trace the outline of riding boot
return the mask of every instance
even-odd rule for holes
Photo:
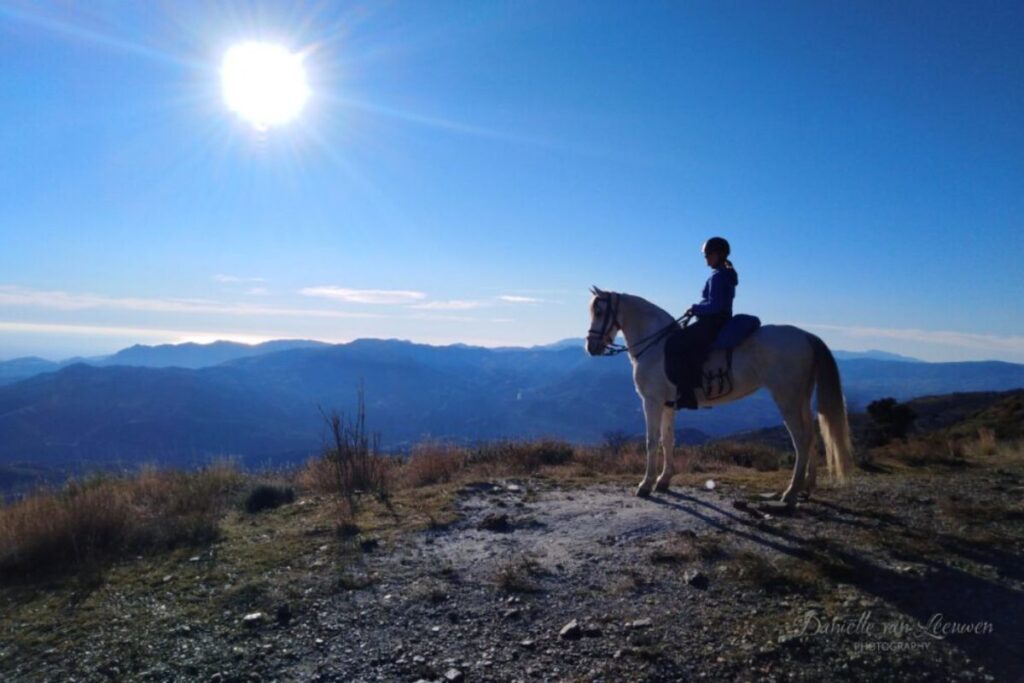
[[[677,409],[687,409],[694,410],[698,408],[695,392],[696,382],[692,368],[687,368],[687,370],[677,385],[677,395],[675,405]]]
[[[679,387],[675,404],[676,409],[686,409],[695,410],[699,407],[693,387],[682,386]]]

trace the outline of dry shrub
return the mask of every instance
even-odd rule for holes
[[[246,496],[244,506],[246,512],[257,513],[266,510],[275,509],[280,506],[294,502],[295,498],[295,492],[293,488],[284,484],[264,482],[252,487]]]
[[[408,460],[401,466],[400,479],[403,485],[414,488],[451,481],[465,468],[469,458],[468,453],[463,449],[453,445],[435,442],[429,442],[415,446]]]
[[[644,472],[646,465],[646,449],[644,443],[633,441],[617,449],[603,448],[580,450],[576,456],[576,463],[585,475],[633,475]],[[673,456],[673,464],[676,472],[685,472],[689,470],[690,452],[688,446],[675,449]],[[659,449],[656,455],[656,463],[660,469],[662,457]]]
[[[764,444],[726,440],[722,440],[705,444],[697,447],[692,471],[698,472],[716,469],[723,465],[750,468],[760,471],[773,471],[792,464],[792,454],[782,452]]]
[[[913,467],[920,467],[932,465],[939,465],[955,467],[965,466],[964,454],[969,450],[962,441],[945,439],[937,437],[919,437],[892,441],[883,446],[873,448],[868,451],[869,459],[874,461],[881,457],[897,461]]]
[[[0,574],[13,576],[44,575],[98,564],[124,555],[208,542],[217,536],[219,518],[225,506],[227,495],[239,486],[242,476],[232,464],[222,463],[193,472],[162,470],[147,468],[134,475],[102,475],[70,482],[61,491],[41,491],[0,509]]]
[[[395,466],[392,459],[380,453],[379,444],[379,434],[371,434],[367,432],[364,394],[361,387],[358,392],[357,411],[354,419],[347,419],[338,412],[323,415],[329,429],[330,444],[326,445],[320,458],[310,460],[296,477],[296,481],[307,488],[343,498],[353,515],[357,509],[360,494],[373,494],[383,501],[389,497]]]
[[[535,441],[500,441],[480,446],[469,455],[468,466],[482,474],[493,476],[528,475],[536,472],[545,467],[564,465],[572,461],[575,453],[574,447],[567,442],[551,439],[542,439]]]
[[[988,456],[996,454],[998,449],[997,446],[996,432],[991,428],[983,427],[978,429],[976,445],[974,449],[974,454]]]

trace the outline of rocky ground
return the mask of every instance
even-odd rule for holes
[[[6,587],[0,594],[0,680],[412,681],[961,680],[1024,681],[1024,461],[1010,460],[942,468],[860,473],[846,489],[826,489],[791,513],[763,508],[754,494],[762,482],[748,475],[708,474],[715,487],[697,481],[645,500],[631,496],[633,481],[587,484],[548,477],[481,481],[458,486],[445,523],[389,534],[360,533],[340,540],[321,512],[328,503],[309,499],[252,517],[235,512],[219,542],[208,548],[127,562],[87,581]]]

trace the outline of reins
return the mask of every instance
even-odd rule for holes
[[[629,346],[619,344],[612,342],[607,343],[601,354],[603,356],[614,356],[626,352],[633,352],[634,359],[639,359],[642,354],[681,325],[684,329],[692,318],[692,314],[684,314],[659,330]],[[608,308],[602,328],[599,334],[602,341],[611,325],[614,324],[622,329],[616,319],[618,308],[617,302],[612,297],[621,295],[614,293],[608,293]],[[639,347],[643,347],[635,351]]]

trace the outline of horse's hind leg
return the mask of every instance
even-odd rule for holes
[[[798,494],[804,489],[804,481],[806,476],[814,438],[813,424],[808,401],[799,396],[793,395],[776,395],[772,393],[779,407],[785,424],[790,434],[796,453],[796,459],[790,484],[782,495],[781,500],[788,505],[794,505]]]
[[[814,419],[810,409],[809,400],[805,410],[804,422],[805,428],[809,434],[808,457],[808,473],[804,491],[807,498],[809,499],[816,485],[817,471],[818,462],[820,455],[816,446],[816,433],[814,425]]]
[[[654,483],[655,459],[661,427],[661,414],[663,406],[656,401],[645,399],[644,404],[646,427],[646,464],[645,475],[636,491],[636,496],[645,497],[649,495]]]
[[[668,491],[674,474],[674,465],[673,461],[674,449],[674,409],[665,407],[662,411],[661,422],[661,447],[664,460],[663,469],[655,484],[655,491]]]

